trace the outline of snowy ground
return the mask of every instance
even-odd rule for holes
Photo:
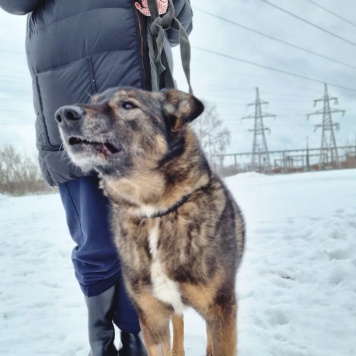
[[[238,277],[239,313],[239,356],[356,356],[356,170],[348,170],[278,176],[266,176],[255,174],[244,174],[229,178],[225,181],[241,205],[247,219],[247,251]],[[17,355],[28,356],[47,355],[86,356],[89,352],[86,331],[86,312],[82,296],[74,278],[69,254],[73,246],[66,228],[64,215],[59,196],[55,195],[30,196],[18,198],[0,197],[0,355]],[[204,355],[205,345],[205,328],[201,318],[189,309],[186,314],[186,356]]]

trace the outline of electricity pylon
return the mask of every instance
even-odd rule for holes
[[[268,102],[262,101],[260,100],[259,89],[257,86],[256,91],[256,99],[254,103],[247,104],[250,106],[255,105],[255,114],[244,117],[241,119],[254,119],[254,128],[249,130],[249,131],[254,133],[252,153],[251,168],[254,170],[258,169],[264,171],[270,169],[271,165],[269,153],[266,140],[265,131],[270,131],[270,128],[264,127],[263,120],[264,117],[274,117],[276,116],[266,113],[262,113],[262,108],[260,107],[264,104],[268,104]]]
[[[333,101],[334,105],[338,105],[338,98],[329,96],[328,91],[327,85],[325,82],[324,89],[324,95],[322,98],[314,100],[314,107],[319,102],[323,102],[323,108],[307,115],[307,120],[312,115],[323,115],[323,119],[321,124],[315,125],[315,130],[318,128],[322,128],[322,136],[320,152],[320,164],[333,163],[339,164],[339,157],[335,138],[334,127],[338,130],[340,126],[339,123],[333,123],[332,118],[332,113],[340,113],[345,114],[345,110],[341,110],[330,107],[330,101]]]

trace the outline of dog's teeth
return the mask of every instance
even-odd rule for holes
[[[107,150],[112,154],[118,153],[119,151],[120,150],[116,148],[116,147],[109,143],[107,143],[104,145],[106,150]]]
[[[109,150],[107,145],[105,145],[107,144],[103,145],[103,149],[105,154],[107,155],[111,155],[112,154],[111,150]]]
[[[95,148],[97,150],[103,153],[105,153],[105,148],[104,144],[100,143],[93,143],[93,145]]]
[[[116,154],[120,154],[121,150],[121,149],[117,148],[113,145],[109,143],[90,142],[90,141],[76,137],[70,137],[68,141],[69,145],[73,146],[74,145],[80,144],[87,145],[94,147],[97,151],[105,155],[106,156],[111,156]]]
[[[116,152],[113,152],[112,147],[108,146],[107,144],[97,143],[92,143],[96,150],[102,153],[107,156],[111,155]]]

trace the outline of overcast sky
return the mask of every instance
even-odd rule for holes
[[[220,117],[231,132],[231,144],[227,151],[231,153],[251,151],[253,135],[248,130],[253,128],[253,120],[241,120],[242,116],[254,115],[254,108],[246,105],[255,101],[255,88],[259,87],[261,99],[270,103],[262,108],[264,112],[276,115],[276,118],[265,118],[264,123],[272,131],[267,136],[268,148],[272,150],[305,148],[308,137],[310,147],[320,148],[321,138],[321,129],[314,131],[314,125],[322,123],[322,116],[312,116],[307,122],[306,115],[322,108],[321,103],[314,107],[314,100],[324,96],[324,82],[328,83],[329,95],[339,98],[339,105],[332,106],[346,111],[345,115],[335,114],[332,121],[340,123],[340,130],[336,132],[337,144],[341,146],[356,141],[356,60],[356,2],[352,0],[311,0],[343,18],[339,18],[325,11],[308,0],[267,0],[271,3],[330,32],[326,33],[261,0],[191,0],[194,11],[194,29],[191,36],[192,52],[191,72],[194,92],[201,99],[216,106]],[[0,144],[14,144],[19,148],[34,152],[34,115],[32,107],[31,84],[24,53],[25,17],[11,16],[0,10]],[[244,29],[241,25],[277,39],[333,59],[327,60]],[[241,60],[310,78],[317,81],[303,79],[245,63]],[[181,89],[185,90],[186,86],[177,60],[175,66],[176,78]],[[202,11],[208,12],[223,19],[212,16]]]

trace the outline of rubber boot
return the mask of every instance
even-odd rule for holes
[[[91,349],[89,356],[118,356],[118,351],[114,345],[115,333],[113,322],[115,291],[115,285],[102,294],[92,297],[85,297],[85,299],[88,311],[88,322],[89,340]]]
[[[147,353],[144,345],[142,340],[141,333],[135,334],[131,333],[121,332],[121,339],[122,347],[119,351],[119,356],[147,356]]]

